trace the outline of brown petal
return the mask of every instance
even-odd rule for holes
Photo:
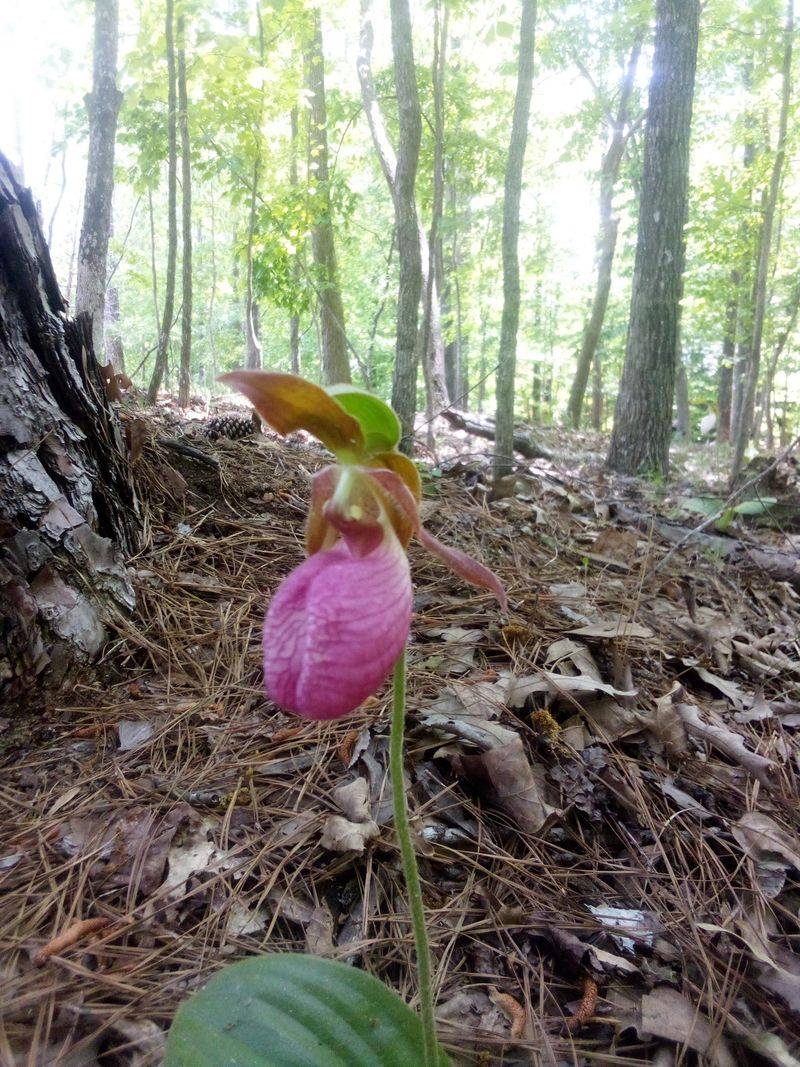
[[[307,430],[335,454],[354,459],[362,453],[364,446],[363,435],[358,421],[346,412],[324,389],[302,378],[290,374],[252,370],[238,370],[221,375],[219,380],[240,391],[251,401],[259,415],[275,430],[284,435],[300,429]]]
[[[424,547],[443,562],[454,572],[474,586],[488,590],[495,595],[504,611],[508,610],[506,593],[497,576],[489,569],[459,549],[449,548],[422,527],[416,502],[402,479],[391,470],[378,469],[366,471],[381,488],[384,496],[394,508],[395,514],[402,515]],[[389,513],[396,530],[394,515]]]

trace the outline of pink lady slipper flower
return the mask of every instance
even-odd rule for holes
[[[396,450],[401,430],[395,412],[375,396],[348,384],[324,389],[294,375],[255,371],[236,371],[221,377],[249,398],[262,418],[282,435],[302,428],[315,436],[335,454],[337,461],[314,476],[306,536],[308,558],[282,581],[269,606],[264,627],[264,674],[267,693],[277,705],[311,719],[330,719],[346,715],[379,689],[403,650],[409,632],[412,608],[412,585],[406,548],[412,535],[464,579],[495,594],[505,610],[505,593],[495,574],[463,552],[447,548],[421,526],[418,507],[421,496],[420,477],[412,461]]]

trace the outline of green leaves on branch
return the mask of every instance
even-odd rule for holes
[[[294,1067],[352,1067],[356,1064],[372,1067],[403,1067],[424,1062],[421,1020],[397,995],[372,976],[340,962],[299,954],[277,954],[247,959],[225,968],[179,1009],[167,1039],[165,1067]],[[450,1062],[442,1051],[439,1060],[440,1067]]]

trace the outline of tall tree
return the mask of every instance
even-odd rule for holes
[[[394,203],[396,226],[399,218],[398,209],[399,184],[397,171],[398,162],[379,103],[372,73],[372,53],[374,38],[372,19],[371,0],[362,0],[359,50],[357,64],[363,105],[378,158]],[[430,309],[430,327],[428,343],[422,353],[422,357],[428,364],[425,375],[426,383],[434,394],[428,406],[442,406],[447,400],[444,347],[438,286],[434,276]],[[422,290],[427,292],[430,253],[427,234],[415,202],[422,274]]]
[[[788,0],[786,9],[782,73],[782,90],[777,139],[769,185],[764,198],[764,209],[759,236],[757,265],[754,289],[752,339],[738,422],[734,427],[734,451],[731,474],[732,481],[738,477],[743,463],[745,450],[752,431],[756,393],[758,385],[764,324],[767,306],[767,285],[775,215],[786,152],[786,142],[791,93],[791,75],[794,29],[794,0]]]
[[[296,106],[291,109],[290,116],[290,131],[291,135],[290,152],[290,187],[294,193],[298,186],[298,110]],[[292,310],[290,317],[290,363],[291,373],[300,374],[300,318],[297,310]],[[293,286],[295,290],[299,287],[300,275],[300,251],[296,248],[292,261],[292,276]]]
[[[433,432],[433,420],[436,406],[444,401],[449,391],[446,381],[446,356],[443,348],[441,365],[435,358],[427,358],[432,339],[432,321],[434,296],[438,300],[442,289],[436,285],[436,259],[441,260],[440,228],[444,202],[444,86],[449,11],[445,3],[443,12],[441,0],[434,0],[434,44],[431,76],[434,108],[434,146],[433,197],[430,232],[427,251],[421,244],[421,255],[428,253],[427,263],[423,270],[424,294],[423,317],[420,345],[420,352],[425,373],[427,405],[426,410],[429,431]],[[443,272],[441,266],[438,274],[441,280]]]
[[[265,87],[262,79],[260,90],[256,121],[253,132],[255,146],[252,166],[246,252],[246,283],[245,316],[246,368],[251,369],[260,369],[262,360],[262,350],[260,340],[260,309],[254,292],[254,247],[262,165],[262,130],[265,102]],[[256,12],[259,55],[262,68],[265,62],[265,46],[263,17],[260,1],[256,0],[255,8]]]
[[[730,441],[733,373],[736,345],[740,280],[738,269],[731,272],[730,280],[731,290],[726,304],[721,359],[718,370],[717,391],[717,440],[723,444]]]
[[[680,310],[685,253],[684,229],[687,211],[689,146],[699,27],[699,0],[656,0],[655,48],[649,93],[637,243],[626,354],[617,401],[608,463],[613,469],[632,474],[646,471],[667,474],[675,379],[678,355]]]
[[[394,181],[396,192],[394,196],[399,267],[395,363],[392,388],[392,405],[400,418],[403,434],[402,446],[409,454],[412,449],[416,408],[417,360],[417,338],[419,307],[422,288],[422,261],[415,193],[415,186],[421,139],[421,114],[414,57],[411,20],[408,0],[390,0],[392,41],[395,83],[399,116],[399,136]]]
[[[76,312],[86,312],[91,316],[93,345],[99,357],[103,350],[104,317],[108,245],[111,232],[114,179],[114,159],[117,121],[122,95],[116,87],[118,44],[118,0],[95,0],[93,74],[92,92],[86,98],[89,121],[89,141],[83,219],[78,254]]]
[[[174,0],[166,0],[165,21],[165,41],[168,77],[168,107],[167,122],[168,144],[168,250],[163,312],[155,363],[148,389],[147,398],[149,403],[155,403],[166,369],[173,321],[177,254],[177,117],[176,64],[174,36]]]
[[[614,193],[625,150],[633,128],[630,122],[630,104],[642,41],[637,35],[620,82],[616,109],[611,118],[610,139],[601,163],[599,203],[599,226],[596,248],[597,275],[591,309],[584,325],[581,347],[568,404],[568,414],[571,425],[576,429],[580,425],[583,403],[591,369],[597,354],[611,287],[613,262],[617,240],[619,221],[614,214]]]
[[[519,322],[520,294],[519,259],[518,252],[522,174],[527,140],[533,80],[536,15],[536,0],[522,0],[517,81],[510,142],[505,175],[502,242],[503,284],[503,303],[496,396],[496,432],[493,470],[495,481],[511,472],[513,465],[514,411],[517,335]]]
[[[178,116],[181,144],[182,186],[182,301],[181,347],[178,401],[180,407],[188,406],[190,393],[191,377],[192,316],[193,294],[192,257],[192,211],[191,168],[185,45],[185,17],[180,13],[176,24],[178,48],[177,57]]]
[[[314,7],[311,14],[312,26],[306,57],[306,78],[309,97],[309,145],[310,167],[314,173],[316,207],[312,235],[312,249],[317,278],[322,350],[322,375],[325,382],[330,384],[351,381],[343,306],[335,248],[328,157],[327,117],[324,70],[324,57],[321,12],[319,7]]]

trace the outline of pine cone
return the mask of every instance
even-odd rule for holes
[[[204,430],[204,434],[209,440],[213,441],[223,437],[233,440],[245,438],[253,435],[256,429],[252,417],[245,415],[227,414],[214,417],[208,421]]]

